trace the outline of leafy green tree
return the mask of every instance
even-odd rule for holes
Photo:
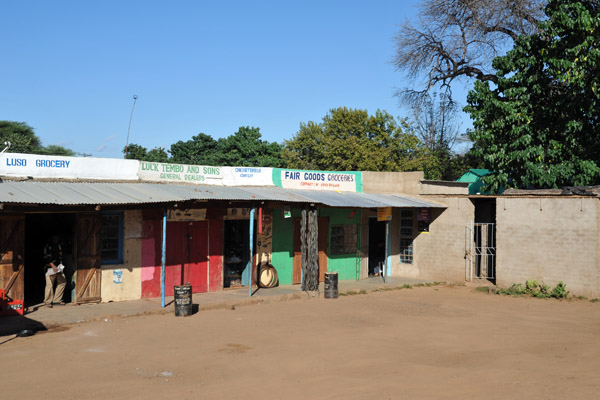
[[[131,143],[127,146],[123,148],[123,152],[125,155],[125,159],[127,159],[144,160],[147,154],[147,148],[144,147],[140,145],[133,143]]]
[[[479,80],[469,95],[466,109],[474,120],[474,130],[469,134],[475,143],[474,154],[483,158],[487,167],[496,173],[483,179],[493,192],[502,187],[528,188],[532,187],[545,188],[569,185],[589,185],[600,183],[600,100],[600,4],[596,1],[550,0],[545,10],[547,19],[539,24],[540,33],[518,37],[514,48],[505,55],[494,60],[493,65],[497,71],[498,81],[495,87]]]
[[[179,141],[171,146],[171,161],[179,163],[202,165],[237,166],[251,166],[274,167],[278,166],[280,162],[281,147],[277,142],[272,143],[262,140],[259,128],[251,127],[240,127],[236,133],[227,137],[216,140],[210,136],[203,133],[193,136],[191,140],[185,141]]]
[[[48,145],[50,146],[41,147],[39,154],[49,155],[64,156],[74,156],[77,154],[72,150],[67,148],[59,145]]]
[[[171,161],[177,163],[203,165],[219,165],[220,157],[217,147],[218,146],[218,142],[210,136],[200,132],[198,135],[194,136],[188,141],[179,141],[171,145],[170,151],[171,155]]]
[[[43,146],[41,140],[35,133],[33,128],[24,122],[6,121],[0,121],[0,145],[4,148],[4,142],[11,142],[9,152],[32,154],[67,156],[74,156],[75,152],[65,147],[58,145]]]
[[[27,153],[38,154],[41,149],[41,141],[35,133],[33,128],[24,122],[6,121],[0,121],[0,145],[4,145],[7,141],[11,143],[10,152],[21,153]]]
[[[275,142],[270,143],[261,139],[261,134],[259,128],[251,127],[240,127],[237,132],[223,139],[220,139],[217,147],[220,158],[220,165],[231,166],[248,166],[277,167],[280,163],[281,145]]]
[[[143,161],[158,162],[168,162],[169,158],[167,153],[164,148],[160,147],[156,147],[149,151],[148,151],[146,147],[133,143],[131,143],[126,148],[122,149],[126,159],[134,159]]]
[[[167,153],[164,148],[160,147],[156,147],[149,151],[148,151],[146,155],[143,160],[145,161],[156,162],[168,162],[169,158]]]
[[[301,123],[299,132],[291,139],[285,142],[282,155],[283,165],[288,168],[329,170],[404,171],[423,169],[432,169],[436,161],[428,155],[426,149],[420,141],[410,130],[405,120],[398,122],[387,112],[378,110],[374,115],[369,115],[366,110],[352,109],[342,107],[330,110],[320,123],[313,122]]]

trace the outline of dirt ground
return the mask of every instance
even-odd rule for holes
[[[0,379],[0,399],[15,399],[364,399],[596,399],[600,392],[600,303],[515,298],[484,294],[467,287],[423,287],[348,296],[335,300],[319,298],[286,301],[240,307],[233,310],[202,311],[190,317],[162,315],[117,319],[59,328],[27,338],[0,337],[0,357],[2,364]]]

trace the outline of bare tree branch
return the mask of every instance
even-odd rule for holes
[[[395,37],[396,53],[392,61],[397,69],[405,73],[407,78],[415,83],[407,86],[413,86],[425,91],[438,87],[449,87],[454,80],[464,77],[496,82],[497,78],[491,66],[492,59],[503,51],[521,34],[530,34],[538,30],[537,23],[543,16],[543,7],[548,1],[542,0],[423,0],[416,23],[407,20],[401,26]],[[399,94],[407,94],[402,89]]]
[[[430,151],[450,151],[457,139],[460,127],[456,120],[456,115],[459,109],[458,104],[451,97],[448,89],[442,93],[412,92],[408,92],[404,95],[409,97],[412,111],[412,127],[415,133]]]

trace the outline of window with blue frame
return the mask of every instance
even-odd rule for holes
[[[102,254],[102,264],[121,264],[123,261],[123,211],[109,211],[102,213],[102,227],[101,232]]]

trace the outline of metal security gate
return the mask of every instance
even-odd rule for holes
[[[474,223],[472,220],[465,230],[465,243],[466,277],[468,281],[475,279],[486,279],[492,281],[496,280],[496,248],[495,223]]]

